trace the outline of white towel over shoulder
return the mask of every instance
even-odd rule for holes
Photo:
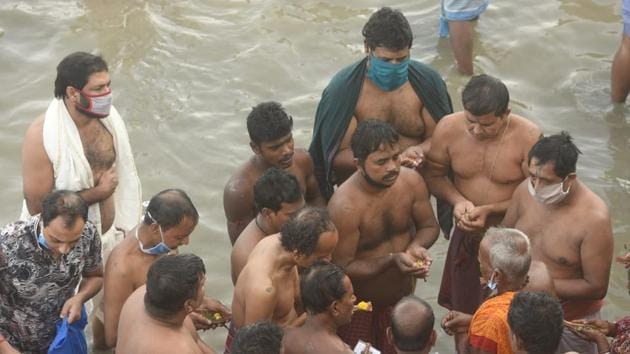
[[[53,166],[55,183],[55,190],[64,189],[78,191],[94,187],[94,181],[91,168],[85,156],[79,132],[63,101],[55,98],[50,104],[46,112],[43,127],[43,142],[45,150]],[[133,158],[128,136],[125,125],[116,109],[112,105],[109,117],[100,120],[112,135],[116,152],[116,165],[118,184],[114,193],[115,211],[114,226],[128,231],[137,224],[141,216],[141,187]],[[88,219],[94,223],[102,234],[109,230],[101,230],[101,221],[99,204],[95,203],[89,207]],[[22,218],[27,217],[29,213],[24,202],[23,205]]]

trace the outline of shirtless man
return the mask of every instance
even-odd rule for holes
[[[111,103],[112,99],[111,81],[106,62],[99,56],[77,51],[65,57],[58,65],[53,99],[46,113],[37,118],[27,129],[22,148],[23,182],[23,191],[26,207],[22,214],[34,215],[41,212],[43,197],[54,189],[67,189],[77,191],[90,206],[88,217],[96,226],[102,238],[102,254],[105,262],[113,248],[123,237],[123,233],[115,229],[129,230],[137,223],[141,212],[141,199],[140,184],[135,168],[124,123]],[[102,318],[95,317],[92,321],[95,347],[102,349],[104,342]],[[101,292],[94,299],[94,313],[99,311]],[[115,196],[119,179],[125,195]],[[81,141],[74,145],[69,137],[76,133]],[[82,151],[77,151],[72,148],[82,145]],[[116,211],[116,205],[123,210]]]
[[[427,188],[420,174],[411,169],[401,167],[401,148],[398,134],[390,124],[379,120],[366,120],[359,124],[352,138],[351,144],[357,171],[336,190],[328,205],[333,220],[339,231],[340,239],[332,260],[345,269],[350,278],[359,299],[373,302],[373,312],[355,312],[350,325],[341,327],[338,332],[341,338],[353,348],[359,338],[386,353],[396,353],[393,347],[386,339],[386,329],[389,325],[392,307],[403,297],[412,293],[415,285],[415,278],[426,278],[431,260],[426,249],[430,247],[438,237],[439,229],[430,204]]]
[[[104,318],[106,343],[108,347],[115,347],[117,339],[119,317],[123,306],[128,297],[138,288],[146,283],[148,270],[158,258],[170,252],[176,252],[179,246],[188,244],[190,235],[197,224],[199,216],[197,210],[188,196],[184,191],[177,189],[168,189],[157,194],[150,200],[142,221],[133,229],[127,233],[127,237],[112,251],[106,266],[104,288]],[[224,320],[229,319],[229,310],[214,300],[206,299],[206,303],[213,303],[213,312],[221,312]],[[197,316],[194,312],[192,315],[198,325],[209,327],[213,324],[202,316]]]
[[[118,329],[118,342],[116,348],[116,354],[150,353],[154,354],[169,353],[195,354],[200,353],[215,353],[201,340],[189,315],[202,304],[205,294],[205,268],[202,260],[196,256],[191,254],[162,256],[152,264],[147,275],[146,285],[135,290],[124,304],[120,318],[120,325]]]
[[[223,197],[224,209],[227,220],[228,235],[233,246],[243,229],[255,218],[257,212],[255,207],[253,187],[256,181],[267,169],[273,166],[284,170],[296,176],[307,204],[314,206],[325,206],[325,201],[321,196],[317,182],[314,175],[313,163],[306,151],[300,149],[294,150],[294,142],[292,134],[293,119],[278,102],[264,102],[253,108],[247,119],[247,127],[250,138],[250,147],[255,154],[231,176],[225,187]]]
[[[317,262],[300,275],[300,288],[302,303],[307,314],[305,324],[299,327],[287,327],[283,343],[285,354],[301,354],[305,353],[314,354],[350,354],[354,352],[336,334],[338,327],[350,323],[354,305],[356,299],[350,279],[340,267],[328,262]]]
[[[543,138],[532,147],[528,157],[528,179],[521,184],[514,193],[511,204],[502,223],[505,227],[513,227],[528,234],[532,243],[532,258],[546,264],[553,279],[557,295],[562,302],[565,320],[598,318],[608,286],[613,250],[613,242],[610,216],[606,204],[584,184],[577,179],[576,166],[579,152],[568,133],[563,133]],[[582,353],[597,353],[595,346],[565,330],[559,349],[565,351],[572,350]]]
[[[316,113],[312,142],[309,151],[313,159],[319,184],[328,199],[332,194],[334,185],[339,185],[355,172],[356,167],[349,142],[359,122],[370,118],[376,118],[390,123],[399,134],[403,165],[410,167],[418,166],[429,149],[433,132],[437,121],[447,114],[452,113],[451,101],[444,82],[438,73],[430,67],[411,59],[412,31],[408,21],[400,11],[385,7],[373,14],[363,28],[364,44],[366,57],[343,69],[335,75],[324,91]]]
[[[395,347],[398,354],[428,354],[436,342],[437,334],[434,329],[435,317],[431,306],[423,300],[415,296],[411,295],[402,299],[397,303],[392,312],[392,324],[387,330],[388,339]]]
[[[254,247],[266,236],[278,233],[286,222],[300,209],[304,206],[304,201],[297,178],[292,174],[272,166],[257,180],[254,186],[254,195],[256,208],[259,212],[256,216],[243,231],[235,243],[231,255],[231,270],[232,281],[235,285],[237,279]]]
[[[305,321],[305,315],[299,315],[296,310],[296,299],[299,300],[298,267],[307,268],[318,260],[329,260],[338,240],[337,230],[325,209],[306,207],[297,212],[283,227],[281,233],[269,236],[260,241],[251,254],[236,283],[232,304],[233,317],[232,326],[226,342],[226,353],[229,354],[233,335],[240,327],[261,320],[268,319],[284,327],[291,325],[300,325]]]
[[[509,94],[505,85],[498,79],[485,75],[478,75],[469,80],[462,94],[464,111],[449,115],[439,122],[435,130],[432,146],[427,158],[425,173],[426,182],[432,194],[447,201],[454,206],[454,217],[457,224],[453,231],[447,255],[438,303],[451,310],[472,314],[482,302],[482,293],[479,281],[479,266],[477,259],[479,241],[485,229],[500,222],[509,204],[513,191],[527,177],[527,154],[532,145],[539,139],[541,132],[537,126],[524,118],[512,113],[509,107]],[[455,335],[459,351],[465,351],[465,337]],[[448,177],[449,169],[454,175],[453,183]]]

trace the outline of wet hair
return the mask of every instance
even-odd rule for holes
[[[508,314],[508,323],[512,332],[521,342],[527,353],[546,354],[552,354],[557,350],[563,331],[563,310],[558,300],[546,293],[542,292],[518,292],[511,302]]]
[[[254,107],[247,117],[247,128],[250,139],[254,144],[259,145],[264,142],[267,142],[279,139],[291,133],[293,125],[293,119],[278,102],[269,101],[261,103]]]
[[[169,318],[184,309],[184,303],[188,300],[195,298],[200,286],[203,286],[202,281],[206,271],[203,261],[197,256],[193,254],[180,254],[178,255],[166,255],[159,258],[151,265],[147,274],[146,291],[144,298],[144,302],[147,312],[153,316],[161,318]]]
[[[394,341],[394,345],[398,350],[405,351],[418,351],[426,348],[429,342],[433,329],[435,318],[432,308],[427,302],[415,296],[411,295],[403,298],[397,303],[392,312],[391,317],[391,328]]]
[[[393,127],[389,123],[375,119],[368,119],[359,123],[351,139],[351,147],[354,157],[358,159],[360,162],[364,162],[370,154],[378,150],[383,145],[394,146],[399,140],[399,135]]]
[[[264,207],[276,212],[281,209],[283,203],[291,203],[299,201],[302,197],[302,193],[297,179],[294,175],[276,167],[271,167],[264,172],[257,180],[254,186],[254,197],[256,209],[259,213]]]
[[[57,190],[48,194],[44,199],[42,203],[41,219],[42,219],[44,227],[48,226],[55,218],[62,217],[65,228],[70,228],[75,225],[76,220],[80,218],[85,222],[88,220],[88,206],[84,199],[76,192],[65,190]]]
[[[492,268],[500,270],[506,277],[508,281],[515,282],[526,277],[531,264],[530,241],[526,235],[517,229],[507,228],[491,227],[485,234],[484,238],[488,243],[489,257]]]
[[[492,113],[496,117],[501,116],[507,112],[510,98],[508,90],[504,83],[498,79],[482,73],[481,75],[473,76],[466,85],[462,93],[462,102],[465,110],[476,116],[480,116]]]
[[[559,177],[563,179],[571,173],[576,172],[576,168],[578,156],[581,152],[574,143],[572,138],[567,131],[562,131],[561,133],[542,138],[536,142],[529,152],[528,157],[528,163],[531,164],[532,157],[537,159],[537,165],[541,166],[549,162],[554,163],[554,173]]]
[[[364,26],[362,32],[368,47],[372,50],[378,47],[382,47],[394,51],[406,49],[411,47],[413,40],[413,34],[409,23],[401,11],[387,7],[383,7],[371,15],[368,21]]]
[[[305,207],[299,211],[282,227],[281,234],[281,244],[284,249],[291,252],[296,251],[302,255],[309,256],[315,252],[320,236],[326,232],[334,231],[335,227],[327,210],[323,208],[309,207]]]
[[[108,68],[107,64],[102,57],[84,52],[75,52],[65,57],[57,66],[57,75],[54,86],[54,94],[56,98],[61,99],[66,97],[66,88],[69,86],[82,90],[88,81],[91,74],[101,72],[107,72]]]
[[[247,325],[239,329],[236,334],[232,343],[231,349],[231,353],[236,354],[280,354],[282,347],[283,330],[279,325],[268,320],[263,320]]]
[[[346,275],[341,268],[332,263],[324,261],[317,261],[300,275],[300,284],[301,296],[304,307],[307,312],[314,315],[326,311],[333,301],[340,300],[346,292],[343,282]]]
[[[163,231],[165,231],[180,224],[184,218],[191,218],[196,226],[199,216],[197,211],[191,200],[183,190],[179,189],[168,189],[160,192],[151,198],[144,214],[143,221],[146,225],[150,225],[156,222],[162,227]]]

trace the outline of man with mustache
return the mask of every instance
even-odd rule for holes
[[[313,206],[325,206],[325,202],[320,193],[318,184],[314,174],[313,163],[307,152],[301,149],[295,150],[292,133],[293,119],[278,102],[263,102],[254,107],[247,118],[247,127],[250,139],[250,147],[255,154],[246,162],[231,176],[224,189],[223,201],[227,224],[228,233],[233,246],[244,228],[253,220],[257,213],[254,200],[254,186],[256,181],[268,168],[275,166],[296,176],[307,204]]]
[[[456,224],[451,237],[438,300],[439,304],[451,310],[472,314],[477,310],[483,299],[477,257],[480,240],[486,229],[500,222],[508,206],[514,190],[527,176],[527,153],[541,135],[540,129],[530,121],[511,112],[509,105],[510,96],[506,86],[499,80],[486,74],[472,77],[462,92],[463,112],[458,112],[443,118],[436,126],[432,145],[427,158],[424,174],[431,193],[453,205]],[[465,335],[457,332],[455,339],[459,353],[466,350]],[[452,173],[454,180],[448,177]]]
[[[352,137],[351,146],[357,171],[335,191],[328,206],[332,218],[339,231],[339,242],[333,254],[333,262],[344,268],[352,282],[358,299],[373,302],[373,312],[354,312],[350,324],[339,328],[338,335],[353,348],[359,339],[369,343],[386,354],[396,352],[387,339],[386,330],[391,324],[391,312],[394,305],[402,298],[413,292],[416,278],[426,278],[431,261],[427,250],[436,240],[439,230],[429,199],[429,195],[423,179],[415,170],[401,167],[401,149],[399,135],[391,125],[380,120],[366,120],[359,123]]]

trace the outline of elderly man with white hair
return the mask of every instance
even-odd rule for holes
[[[478,256],[481,274],[481,281],[492,293],[491,297],[486,300],[473,315],[469,330],[469,353],[512,353],[509,326],[507,320],[507,316],[510,304],[515,294],[524,287],[528,279],[528,272],[531,264],[530,245],[528,237],[523,233],[515,229],[503,228],[489,228],[481,242]]]

